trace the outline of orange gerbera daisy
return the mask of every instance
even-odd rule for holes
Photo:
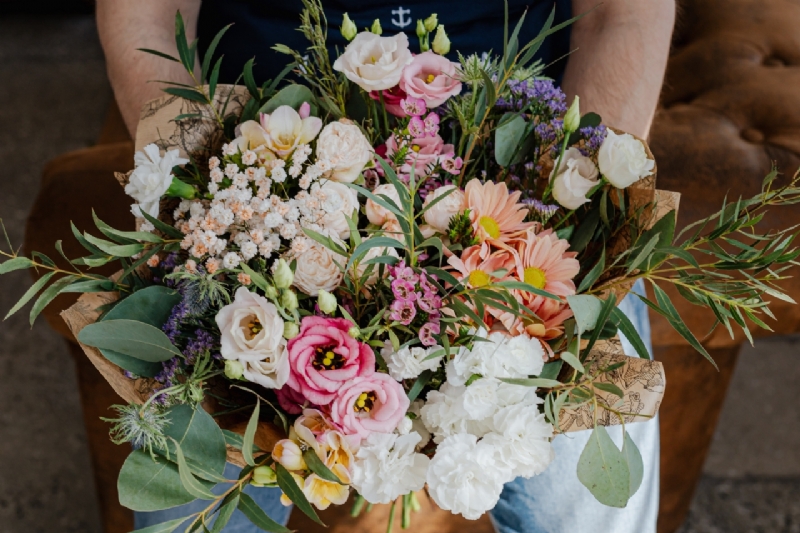
[[[474,230],[481,241],[493,241],[506,242],[535,224],[531,222],[527,223],[523,222],[529,211],[527,206],[518,202],[521,192],[517,191],[510,194],[505,183],[481,182],[476,178],[467,183],[465,190],[466,202],[466,208],[470,210],[470,217]]]

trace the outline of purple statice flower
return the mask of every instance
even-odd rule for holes
[[[175,343],[180,333],[180,328],[183,322],[189,315],[189,305],[185,298],[173,308],[166,322],[161,328],[173,344]]]
[[[551,205],[545,204],[538,199],[533,198],[524,200],[522,202],[530,207],[532,213],[538,221],[544,224],[558,211],[559,207],[558,205]]]
[[[183,352],[187,364],[194,364],[197,358],[198,357],[207,352],[211,353],[215,350],[216,344],[214,337],[208,332],[202,329],[197,329],[195,332],[195,337],[188,342]]]
[[[580,129],[579,132],[584,139],[585,144],[579,151],[585,156],[590,157],[598,152],[607,134],[607,129],[605,125],[601,124],[596,127],[588,126]]]
[[[409,325],[413,320],[416,317],[417,311],[416,307],[413,301],[409,300],[404,300],[398,299],[393,302],[390,308],[392,311],[390,315],[391,320],[396,321],[404,325]]]
[[[420,329],[418,336],[420,340],[424,346],[432,346],[436,344],[436,339],[432,336],[440,334],[440,326],[438,322],[426,322]]]
[[[534,81],[530,90],[527,94],[528,98],[536,101],[552,115],[560,115],[566,113],[567,109],[566,99],[566,95],[560,88],[556,86],[553,80],[547,79],[538,79]]]
[[[557,118],[547,122],[541,122],[534,127],[535,134],[541,144],[547,144],[554,143],[557,139],[563,135],[563,120],[558,118]]]

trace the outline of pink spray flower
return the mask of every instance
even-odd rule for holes
[[[343,384],[359,376],[365,377],[375,373],[375,357],[371,347],[351,337],[348,333],[353,324],[345,319],[310,316],[302,320],[299,335],[288,342],[289,359],[291,368],[287,385],[315,405],[324,406],[330,404]]]
[[[413,117],[420,117],[426,112],[427,108],[425,101],[418,98],[408,97],[401,100],[400,103],[401,106],[406,115]]]
[[[456,64],[430,50],[415,56],[410,64],[404,68],[400,81],[399,86],[408,96],[423,99],[429,108],[437,107],[451,97],[460,93],[462,88]]]
[[[367,377],[357,377],[342,387],[331,405],[331,418],[345,435],[361,438],[366,438],[371,432],[388,433],[393,432],[406,413],[410,402],[401,384],[385,373],[375,373]]]

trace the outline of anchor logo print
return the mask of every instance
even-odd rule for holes
[[[400,28],[404,28],[410,25],[412,21],[410,17],[406,19],[406,15],[409,15],[411,11],[410,9],[404,9],[402,6],[397,9],[391,10],[392,15],[397,15],[397,18],[393,17],[391,20],[394,25]]]

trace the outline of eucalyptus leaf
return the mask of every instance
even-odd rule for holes
[[[160,329],[142,322],[131,320],[107,320],[88,325],[82,329],[78,335],[78,339],[81,343],[101,349],[107,349],[150,362],[163,362],[183,354],[174,346]]]
[[[582,484],[587,487],[599,502],[608,506],[620,508],[625,507],[630,497],[631,475],[625,455],[618,449],[610,437],[605,427],[597,426],[592,432],[578,462],[577,475]]]
[[[171,533],[191,517],[185,517],[158,524],[135,530],[131,533]]]
[[[225,467],[227,454],[224,435],[212,416],[200,406],[193,408],[185,403],[171,407],[167,412],[167,418],[171,421],[164,433],[169,438],[168,443],[170,460],[174,460],[177,453],[174,442],[178,443],[189,467],[193,473],[208,481],[221,482],[226,481],[223,476]]]
[[[282,105],[286,105],[298,110],[303,103],[307,102],[311,107],[312,114],[316,114],[318,109],[316,101],[310,89],[303,85],[294,84],[286,86],[282,89],[264,105],[259,109],[259,113],[270,114]]]
[[[243,439],[242,450],[243,457],[246,463],[251,466],[255,466],[255,461],[253,455],[253,446],[259,419],[260,409],[260,400],[257,400],[257,402],[246,428],[245,434]]]
[[[499,126],[495,132],[495,159],[498,164],[503,167],[507,167],[511,162],[519,146],[522,142],[526,132],[527,124],[521,115],[514,115],[513,118],[507,120]]]
[[[576,355],[569,351],[565,351],[560,354],[561,359],[572,367],[580,373],[585,374],[586,372],[582,364]]]
[[[339,478],[329,469],[319,457],[312,447],[308,447],[302,454],[306,464],[312,472],[324,480],[339,484],[343,484]]]
[[[15,313],[30,301],[50,280],[55,274],[55,272],[49,272],[43,276],[32,285],[23,295],[6,315],[4,319],[7,319]]]
[[[176,446],[175,449],[179,472],[179,476],[185,489],[196,498],[206,500],[212,500],[216,497],[205,485],[195,478],[190,469],[180,446]]]
[[[233,497],[228,497],[222,504],[212,527],[211,533],[221,533],[230,520],[230,519],[240,503],[240,493],[233,493]]]
[[[511,384],[530,387],[545,388],[553,388],[561,385],[561,382],[553,379],[537,378],[500,378],[500,381]]]
[[[637,492],[643,480],[644,472],[644,468],[643,459],[639,450],[635,443],[630,436],[629,432],[625,431],[622,452],[626,459],[630,473],[630,490],[629,492],[631,497]]]
[[[568,303],[574,314],[579,334],[582,334],[587,331],[594,329],[603,307],[603,301],[596,297],[589,295],[574,295],[567,297]]]
[[[177,465],[156,454],[155,462],[148,453],[136,449],[128,456],[119,474],[118,483],[119,500],[122,505],[132,510],[146,512],[167,509],[193,501],[196,498],[183,487],[178,470]],[[208,483],[207,488],[211,487],[214,483]]]

